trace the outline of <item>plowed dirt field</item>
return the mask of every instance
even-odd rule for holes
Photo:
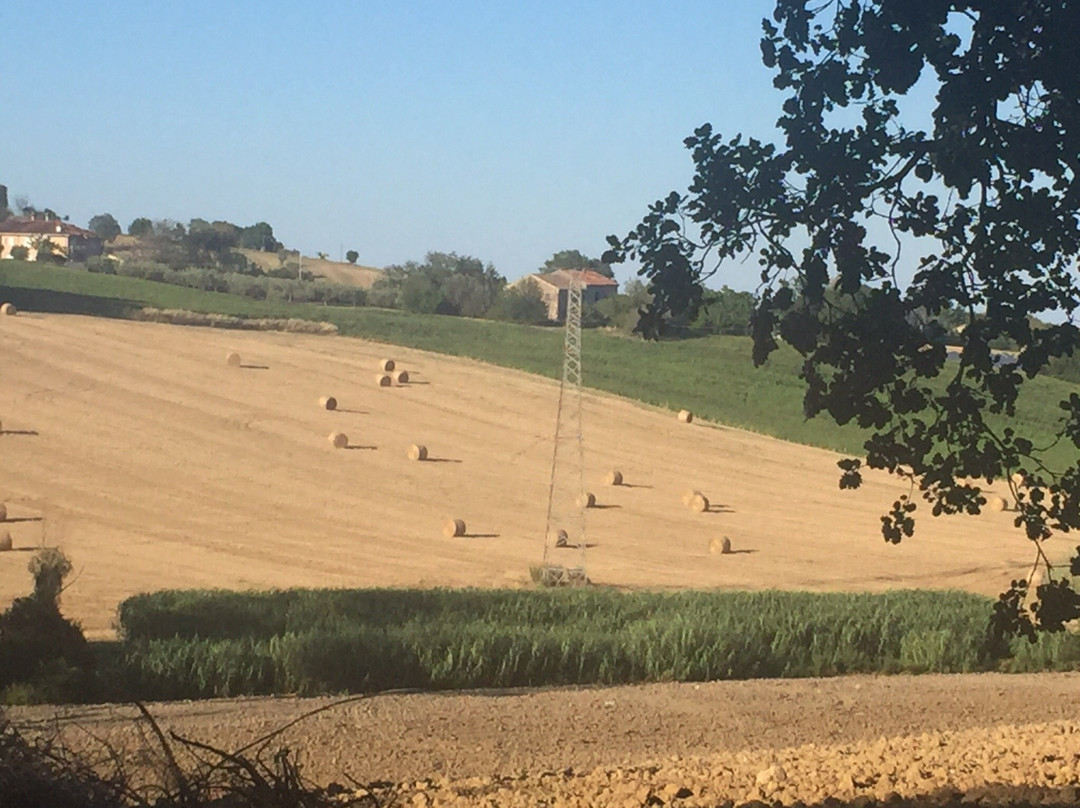
[[[1005,675],[979,674],[724,682],[505,692],[381,695],[305,715],[333,703],[330,699],[245,699],[150,705],[163,729],[231,752],[296,721],[268,743],[266,758],[283,745],[298,753],[305,775],[318,784],[386,782],[377,792],[401,806],[549,806],[563,808],[670,806],[706,808],[752,801],[815,804],[831,796],[865,808],[880,804],[904,808],[895,797],[918,798],[922,804],[973,805],[1076,805],[1080,796],[1080,674]],[[161,772],[159,745],[131,706],[12,708],[9,716],[29,731],[60,732],[65,743],[99,758],[107,742],[133,770],[150,761]]]
[[[230,331],[22,312],[0,320],[0,502],[6,501],[16,552],[0,553],[0,607],[29,589],[28,551],[42,542],[62,545],[77,569],[62,599],[65,613],[81,621],[91,636],[109,635],[117,603],[133,593],[169,587],[527,586],[530,566],[541,559],[558,387],[554,381],[471,361],[344,338]],[[894,548],[881,541],[878,517],[907,486],[872,474],[858,493],[837,490],[836,454],[717,425],[678,423],[674,414],[606,395],[584,396],[586,479],[601,506],[588,512],[588,572],[596,584],[623,587],[714,587],[864,590],[954,587],[995,594],[1030,563],[1028,543],[1017,534],[1008,513],[922,522],[916,537]],[[376,387],[377,361],[391,355],[412,377],[407,385]],[[713,502],[709,512],[693,513],[679,502],[686,488],[700,488]],[[444,539],[440,527],[447,516],[466,520],[467,536]],[[405,453],[412,442],[428,446],[429,462],[410,462]],[[730,536],[735,553],[711,555],[710,540]],[[625,486],[602,486],[601,478],[612,467],[623,471]],[[333,430],[347,433],[351,447],[335,451],[326,438]],[[318,398],[336,396],[337,411],[320,409]],[[230,350],[241,354],[241,368],[225,364]]]

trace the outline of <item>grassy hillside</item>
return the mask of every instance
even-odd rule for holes
[[[0,263],[0,300],[10,300],[22,309],[128,317],[144,306],[253,317],[292,317],[333,322],[343,334],[476,359],[556,378],[561,370],[562,330],[435,315],[420,315],[370,308],[348,308],[256,301],[233,295],[201,291],[125,277],[92,274],[85,271],[6,260]],[[750,341],[742,337],[717,337],[650,343],[590,330],[584,337],[584,376],[587,386],[672,409],[687,408],[702,418],[794,441],[846,452],[859,452],[863,433],[854,427],[841,428],[825,418],[805,419],[802,413],[802,385],[797,376],[799,357],[791,350],[779,350],[765,367],[755,370],[750,359]],[[1077,387],[1054,379],[1038,379],[1028,384],[1019,419],[1031,425],[1039,439],[1047,444],[1060,412],[1056,404]],[[1060,464],[1071,457],[1068,447],[1059,447],[1052,461]]]

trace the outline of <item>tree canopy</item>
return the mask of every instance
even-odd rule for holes
[[[479,259],[454,253],[429,252],[422,263],[410,261],[403,264],[386,267],[383,275],[371,289],[371,303],[421,313],[433,313],[480,317],[489,310],[507,281],[490,263],[486,265]]]
[[[548,273],[561,269],[584,270],[591,270],[609,278],[613,278],[613,272],[608,262],[586,256],[577,250],[563,250],[553,254],[552,258],[546,260],[539,272]]]
[[[703,303],[703,282],[734,260],[755,256],[760,267],[759,297],[752,315],[753,358],[760,365],[783,341],[802,354],[806,416],[823,414],[870,429],[863,457],[841,461],[840,487],[858,487],[863,464],[910,480],[911,490],[882,519],[882,536],[895,544],[912,535],[920,498],[935,515],[979,512],[987,503],[978,481],[1008,481],[1016,505],[1015,524],[1033,544],[1032,573],[1004,593],[994,616],[1000,634],[1056,630],[1080,616],[1080,600],[1068,578],[1080,574],[1080,550],[1067,562],[1048,552],[1046,539],[1080,528],[1080,462],[1050,468],[1042,447],[1014,426],[991,426],[1012,417],[1023,385],[1080,344],[1073,318],[1080,301],[1077,270],[1080,236],[1080,72],[1074,68],[1080,5],[1063,0],[838,0],[810,5],[803,0],[777,0],[771,19],[763,21],[762,55],[780,93],[777,143],[721,134],[705,123],[684,141],[696,166],[690,187],[653,203],[638,226],[624,238],[610,237],[605,261],[637,260],[652,297],[638,324],[639,333],[655,338],[671,315],[694,315]],[[959,361],[948,359],[937,314],[958,309],[968,313]],[[1062,401],[1058,440],[1080,450],[1080,392]],[[1017,345],[1016,364],[997,363],[990,344],[1005,337]],[[1044,315],[1052,324],[1036,327],[1029,315]],[[924,100],[933,108],[929,116],[918,115]],[[1027,591],[1037,572],[1045,581]]]
[[[92,231],[102,239],[106,241],[112,241],[123,232],[121,227],[113,215],[108,213],[104,213],[95,216],[90,219],[88,225],[88,229]]]

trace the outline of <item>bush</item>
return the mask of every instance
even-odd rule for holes
[[[22,245],[16,245],[11,248],[9,252],[12,259],[24,261],[28,259],[30,249]]]
[[[63,580],[71,571],[70,561],[57,548],[46,548],[36,553],[28,567],[34,578],[34,591],[30,596],[17,598],[0,617],[0,690],[9,690],[14,684],[23,699],[50,701],[69,701],[81,699],[90,688],[88,674],[93,666],[88,645],[78,624],[64,618],[60,612],[59,601]]]
[[[85,267],[88,272],[101,274],[116,275],[118,262],[115,260],[106,256],[94,256],[87,259]]]
[[[540,325],[549,322],[547,308],[536,285],[530,282],[502,289],[496,297],[486,316],[491,319],[533,325]]]

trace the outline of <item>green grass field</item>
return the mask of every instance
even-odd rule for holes
[[[365,307],[349,308],[252,300],[224,293],[206,292],[139,279],[89,273],[83,270],[7,260],[0,262],[0,298],[27,310],[130,317],[144,306],[249,317],[290,317],[331,322],[345,335],[469,358],[556,378],[561,370],[562,330],[437,315],[421,315]],[[716,337],[650,342],[589,330],[584,336],[584,380],[588,387],[672,409],[691,409],[698,417],[804,444],[860,454],[864,433],[854,426],[840,427],[825,417],[805,419],[802,408],[803,386],[797,375],[800,359],[792,349],[778,350],[764,368],[753,368],[748,337]],[[1061,414],[1056,404],[1076,390],[1076,385],[1041,377],[1027,384],[1017,419],[1031,428],[1038,444],[1048,445]],[[1058,466],[1072,459],[1068,446],[1057,446],[1049,461]]]

